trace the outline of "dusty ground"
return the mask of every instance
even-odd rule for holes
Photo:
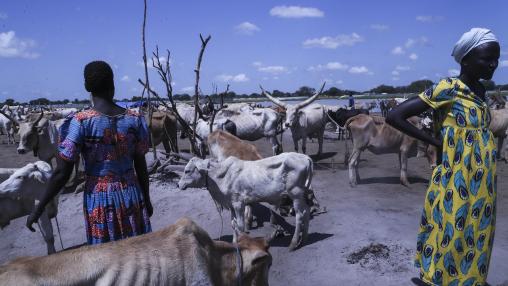
[[[313,186],[316,195],[322,206],[326,207],[328,212],[314,217],[310,223],[309,240],[305,246],[293,252],[288,252],[289,237],[278,239],[272,242],[270,250],[273,257],[273,264],[270,271],[270,285],[412,285],[410,278],[419,275],[412,264],[416,243],[416,234],[430,171],[425,159],[410,158],[409,162],[410,188],[399,185],[397,154],[375,156],[368,152],[363,153],[360,167],[361,183],[355,188],[349,187],[347,171],[343,164],[344,142],[326,140],[324,150],[328,156],[315,164]],[[166,226],[183,216],[190,217],[210,233],[211,238],[221,237],[221,218],[205,189],[177,190],[176,185],[177,179],[165,178],[165,180],[152,180],[151,190],[155,213],[151,220],[154,231]],[[508,165],[499,162],[498,168],[499,182],[496,236],[488,281],[492,285],[508,285],[508,195],[506,191],[508,187]],[[32,233],[23,226],[27,218],[20,218],[0,232],[0,264],[19,256],[28,255],[45,255],[45,248],[40,232]],[[84,225],[82,215],[82,195],[65,194],[60,196],[60,211],[58,216],[64,247],[69,247],[83,243],[85,239]],[[0,167],[19,167],[35,159],[30,153],[23,156],[15,154],[15,146],[0,144]],[[222,239],[232,239],[228,213],[223,212]],[[255,143],[265,157],[271,154],[268,141],[260,140]],[[262,227],[251,231],[252,235],[264,235],[272,231],[266,222]],[[287,132],[284,139],[285,151],[292,151],[293,147]],[[317,140],[308,146],[309,154],[316,154]],[[261,209],[257,216],[267,220],[267,209]],[[294,216],[285,219],[290,224],[294,224]],[[188,142],[180,142],[180,146],[186,147]],[[61,248],[56,237],[57,250]]]

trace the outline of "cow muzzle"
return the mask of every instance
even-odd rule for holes
[[[17,148],[17,153],[20,154],[25,154],[26,152],[27,151],[23,148]]]

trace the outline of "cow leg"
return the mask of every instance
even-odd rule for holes
[[[248,203],[245,207],[244,217],[245,219],[245,223],[244,221],[247,230],[250,230],[252,227],[253,218],[252,213],[252,209],[251,205],[248,205]]]
[[[289,246],[289,250],[292,251],[298,247],[300,239],[300,232],[302,232],[302,244],[304,241],[304,236],[307,236],[304,223],[306,212],[308,213],[308,207],[304,201],[303,196],[299,198],[294,198],[293,203],[294,208],[296,213],[295,218],[295,231],[293,237]]]
[[[406,150],[401,150],[399,154],[400,169],[401,171],[400,175],[400,179],[401,183],[405,186],[409,186],[409,182],[407,176],[407,167],[408,155],[408,151]]]
[[[167,153],[166,158],[166,159],[169,158],[169,155],[172,150],[170,149],[172,149],[170,143],[168,139],[163,139],[162,141],[165,152]]]
[[[47,250],[48,254],[52,254],[56,252],[56,250],[54,244],[54,236],[53,231],[52,224],[50,220],[49,215],[47,210],[45,210],[41,216],[40,218],[41,232],[44,239],[47,245]]]
[[[298,139],[295,134],[294,136],[293,134],[292,138],[294,143],[295,152],[299,153],[298,152]]]
[[[496,159],[499,160],[505,160],[506,162],[505,154],[503,152],[503,143],[505,138],[500,136],[499,138],[498,136],[497,157]]]
[[[272,148],[273,154],[274,156],[279,154],[279,150],[281,146],[280,145],[276,137],[277,136],[273,136],[269,138],[271,145],[272,143]]]
[[[360,154],[360,150],[356,149],[353,149],[353,151],[351,155],[350,155],[348,168],[349,170],[349,176],[350,184],[353,188],[354,187],[358,184],[359,178],[358,169],[357,171],[358,165],[358,161]]]
[[[302,153],[305,154],[306,154],[306,144],[307,136],[303,136],[302,139]]]
[[[237,232],[245,232],[245,219],[244,215],[245,209],[245,205],[241,202],[233,202],[232,212],[234,212],[235,217],[232,221],[233,228],[234,232],[233,241],[235,244],[237,241],[238,236]]]
[[[318,151],[318,155],[322,154],[323,141],[324,137],[324,129],[322,133],[321,131],[319,135],[318,133],[318,144],[319,148]]]

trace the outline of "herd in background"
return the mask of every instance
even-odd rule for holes
[[[386,108],[392,108],[396,101],[383,102],[381,108],[382,116],[369,114],[369,109],[349,109],[327,106],[314,102],[323,90],[324,84],[320,91],[298,104],[287,104],[262,89],[263,94],[275,105],[272,109],[243,103],[230,104],[217,110],[212,106],[200,114],[199,118],[194,122],[195,107],[187,104],[177,104],[178,115],[190,126],[196,126],[194,131],[198,138],[199,157],[181,153],[178,148],[178,132],[182,133],[183,127],[173,111],[160,107],[152,113],[151,122],[146,111],[145,115],[150,127],[154,147],[162,143],[168,157],[179,157],[165,166],[165,170],[177,172],[180,176],[178,187],[183,190],[190,187],[205,187],[217,205],[230,211],[234,237],[233,244],[211,240],[207,234],[190,220],[180,220],[174,225],[157,232],[110,245],[82,248],[37,259],[51,263],[72,260],[86,252],[95,254],[112,252],[123,245],[142,244],[157,248],[165,241],[170,245],[181,242],[183,235],[200,251],[221,253],[231,261],[219,271],[229,273],[227,278],[219,278],[210,273],[203,273],[200,279],[221,281],[218,285],[232,285],[239,281],[246,285],[267,285],[268,269],[271,259],[266,242],[257,241],[241,234],[253,225],[252,205],[263,202],[272,205],[270,222],[276,228],[270,239],[275,237],[282,228],[276,225],[275,213],[283,207],[282,201],[288,201],[295,215],[295,230],[289,248],[293,250],[304,244],[308,233],[311,214],[320,209],[311,186],[313,172],[313,160],[306,155],[306,141],[310,138],[317,138],[319,146],[317,159],[322,154],[324,135],[328,124],[336,125],[337,130],[347,130],[349,140],[342,141],[346,144],[345,164],[348,164],[350,186],[356,186],[359,182],[358,164],[361,152],[368,150],[375,154],[397,153],[399,157],[401,184],[409,185],[407,174],[408,156],[427,157],[432,168],[436,166],[436,152],[434,148],[404,134],[385,123]],[[57,154],[58,132],[66,117],[79,111],[74,108],[51,110],[31,110],[23,106],[11,107],[5,106],[0,109],[0,133],[7,136],[7,144],[16,144],[14,134],[20,135],[17,153],[21,155],[31,152],[40,160],[18,169],[0,168],[0,227],[4,228],[12,220],[29,214],[42,194],[52,172],[51,160]],[[503,140],[508,128],[508,109],[492,110],[490,128],[499,141],[499,159],[504,158]],[[50,254],[55,252],[53,231],[50,219],[56,218],[58,210],[58,196],[41,217],[40,228]],[[263,138],[268,138],[274,156],[263,159],[256,147],[245,141],[254,141]],[[294,152],[283,153],[282,142],[277,137],[289,128],[294,144]],[[432,132],[430,116],[409,118],[411,124]],[[214,264],[208,255],[192,257],[194,263]],[[71,284],[88,283],[91,278],[77,275]],[[77,187],[78,164],[68,186]],[[185,276],[187,271],[171,264],[170,268]],[[172,256],[174,251],[167,247],[162,247],[163,255]],[[119,279],[103,273],[98,276],[107,279]],[[144,275],[138,268],[132,275]],[[94,271],[99,271],[105,263],[98,265]],[[134,258],[142,254],[127,253]],[[349,152],[348,141],[352,141],[352,148]],[[229,279],[228,284],[219,279]],[[135,268],[134,264],[127,267]],[[176,283],[170,285],[185,285]]]

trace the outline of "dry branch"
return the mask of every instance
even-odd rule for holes
[[[207,44],[211,38],[210,34],[206,39],[203,39],[202,35],[200,33],[201,47],[195,72],[196,73],[195,90],[195,99],[194,97],[195,109],[193,127],[193,135],[194,141],[197,134],[196,133],[197,119],[198,115],[199,103],[199,88],[200,70],[203,54]],[[203,157],[204,154],[199,154]]]

